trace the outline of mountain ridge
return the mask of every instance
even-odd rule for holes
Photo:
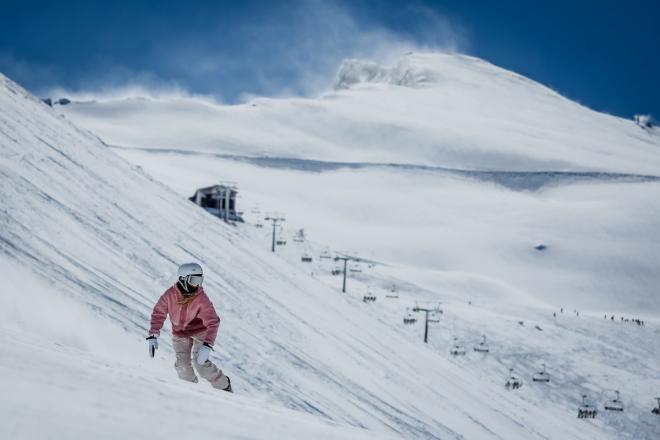
[[[660,167],[660,136],[653,130],[643,130],[633,122],[590,110],[565,98],[543,85],[478,59],[459,55],[415,53],[390,66],[364,61],[346,61],[338,72],[338,82],[346,85],[315,98],[256,98],[245,104],[228,106],[190,98],[74,103],[57,109],[68,118],[100,135],[107,143],[140,148],[159,147],[248,155],[265,155],[327,161],[399,163],[454,168],[508,171],[596,171],[654,175]],[[411,77],[410,84],[424,83],[422,88],[396,85]]]

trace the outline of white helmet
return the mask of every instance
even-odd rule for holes
[[[202,267],[196,263],[186,263],[179,266],[177,273],[177,277],[179,282],[185,291],[185,293],[194,294],[203,281],[203,274]]]

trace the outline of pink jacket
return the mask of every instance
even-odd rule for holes
[[[216,312],[212,303],[201,286],[195,297],[187,304],[179,304],[183,297],[175,283],[161,296],[154,307],[151,317],[151,323],[149,334],[158,336],[168,314],[169,314],[174,336],[187,337],[205,332],[204,342],[213,345],[217,335],[220,323],[220,319]]]

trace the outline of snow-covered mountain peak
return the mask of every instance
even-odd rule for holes
[[[346,60],[340,68],[334,90],[318,98],[274,98],[254,100],[250,104],[231,106],[185,98],[175,101],[165,99],[78,103],[57,107],[70,119],[100,136],[109,144],[131,147],[176,149],[243,155],[364,163],[393,163],[479,170],[534,171],[601,171],[655,175],[660,166],[660,142],[632,122],[590,110],[529,79],[474,57],[440,53],[409,53],[390,66],[362,60]]]
[[[471,87],[487,87],[505,80],[509,86],[534,86],[545,92],[556,93],[544,86],[515,73],[498,67],[484,60],[471,56],[453,53],[433,52],[410,52],[401,57],[393,63],[378,63],[373,61],[360,59],[348,59],[343,61],[338,71],[334,87],[335,91],[349,89],[358,84],[371,83],[380,83],[412,88],[436,87],[446,85],[453,87],[469,85]]]
[[[335,90],[347,89],[356,84],[363,83],[383,83],[415,88],[432,85],[440,79],[439,72],[435,69],[429,67],[427,63],[417,62],[421,57],[415,57],[411,54],[406,56],[399,60],[396,64],[389,66],[366,60],[356,59],[348,59],[343,61],[339,69],[334,86]]]

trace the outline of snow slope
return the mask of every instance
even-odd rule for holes
[[[659,315],[660,255],[660,132],[638,128],[633,122],[589,110],[532,81],[478,59],[460,55],[408,53],[393,67],[356,60],[346,61],[339,69],[335,89],[316,99],[256,99],[244,105],[225,106],[195,98],[145,98],[73,103],[56,109],[117,147],[117,152],[185,196],[218,180],[238,182],[242,194],[241,207],[248,212],[254,206],[286,213],[295,226],[304,227],[319,240],[338,248],[370,253],[384,261],[443,273],[477,275],[553,307],[585,308],[604,313],[640,313],[650,317]],[[547,247],[542,253],[534,249],[539,243]]]
[[[10,399],[2,399],[2,436],[103,437],[151,435],[158,432],[195,433],[195,438],[302,438],[546,438],[569,439],[612,438],[655,438],[659,424],[649,413],[652,392],[659,388],[657,321],[641,330],[603,321],[601,317],[553,321],[548,310],[526,291],[476,271],[465,272],[425,267],[380,266],[351,280],[351,294],[338,295],[334,277],[310,273],[297,259],[300,249],[290,249],[290,255],[274,256],[265,250],[263,231],[224,225],[117,155],[94,135],[80,130],[2,76],[0,90],[0,172],[3,206],[1,213],[0,266],[5,275],[0,311],[3,340],[0,382]],[[206,287],[224,319],[214,359],[226,370],[240,395],[222,395],[204,386],[179,383],[171,365],[173,355],[166,336],[156,360],[147,359],[143,339],[151,304],[170,282],[179,261],[198,259],[207,270]],[[284,182],[272,186],[273,193],[309,179],[356,178],[335,193],[340,199],[371,178],[375,183],[353,202],[378,194],[381,183],[400,172],[375,169],[362,173],[338,170],[336,174],[301,172],[229,161],[236,173],[268,173]],[[467,206],[507,197],[521,214],[520,196],[533,206],[538,196],[464,178],[421,175],[422,180],[437,179],[455,192],[454,205],[463,200]],[[607,415],[592,421],[576,420],[575,410],[580,393],[589,390],[600,401],[607,388],[617,385],[630,408],[622,417]],[[420,325],[405,329],[400,322],[402,310],[415,301],[443,302],[444,314],[427,347],[419,342]],[[549,391],[529,384],[519,393],[507,393],[501,384],[508,367],[514,364],[526,378],[542,358],[550,358],[558,379]],[[497,350],[491,357],[461,361],[447,356],[448,342],[454,334],[467,341],[487,332]],[[206,156],[190,155],[191,166],[180,167],[167,183],[179,188],[220,171],[227,162],[210,162]],[[655,217],[640,210],[657,183],[640,182],[613,186],[624,195],[603,201],[602,211],[637,191],[640,212],[640,229],[651,228]],[[370,284],[376,290],[393,282],[404,287],[398,301],[365,306],[356,292]],[[305,205],[304,193],[287,196],[292,206]],[[394,218],[381,226],[386,237],[401,218]],[[185,155],[165,153],[154,164],[172,155],[180,166]],[[401,172],[401,184],[415,176]],[[472,306],[465,305],[466,298],[476,298]],[[371,221],[364,209],[362,223]],[[376,206],[392,203],[384,197]],[[587,184],[585,197],[594,197]],[[568,204],[565,194],[557,204]]]
[[[660,168],[659,141],[630,121],[592,111],[531,80],[473,57],[438,53],[411,53],[401,58],[395,66],[383,66],[359,60],[347,60],[339,69],[335,89],[316,99],[255,99],[243,105],[224,106],[199,98],[144,98],[80,102],[61,107],[68,117],[97,134],[110,144],[135,147],[175,149],[335,161],[413,164],[473,169],[530,171],[583,170],[657,174]]]
[[[394,331],[360,312],[336,294],[275,258],[257,250],[234,229],[223,225],[111,153],[99,140],[75,128],[9,81],[2,77],[2,259],[3,273],[10,277],[3,291],[2,387],[10,398],[3,400],[3,436],[110,436],[199,429],[201,438],[223,433],[236,437],[270,437],[271,425],[252,426],[249,421],[262,414],[261,403],[265,399],[340,423],[419,438],[437,436],[502,437],[529,436],[529,428],[518,425],[516,416],[482,402],[476,390],[460,386],[462,371],[434,353],[407,342]],[[148,365],[143,348],[149,307],[171,280],[177,261],[196,259],[208,269],[207,288],[224,318],[217,359],[234,379],[235,388],[255,400],[242,403],[241,397],[218,395],[199,397],[201,386],[194,388],[178,383],[170,366],[172,355],[166,338],[157,360]],[[273,426],[294,437],[300,426],[292,414],[267,411],[266,420],[285,416],[292,432],[280,421]],[[474,422],[469,413],[475,409],[498,422],[496,427]],[[313,424],[304,437],[320,430],[330,437],[347,432]],[[428,389],[423,381],[433,378],[438,388]],[[525,404],[531,423],[537,409]],[[466,395],[455,403],[451,396]],[[148,408],[146,423],[141,408]],[[237,421],[225,417],[240,414]],[[575,427],[565,430],[573,437]]]
[[[515,190],[490,182],[441,172],[375,167],[357,169],[343,168],[319,172],[264,166],[202,154],[184,154],[135,150],[117,150],[120,154],[176,189],[182,197],[189,197],[198,188],[220,180],[238,182],[241,196],[239,206],[248,213],[257,204],[263,212],[276,211],[285,213],[292,228],[303,227],[316,239],[338,249],[347,249],[398,265],[423,268],[443,274],[478,275],[553,307],[585,308],[605,313],[624,312],[660,316],[660,296],[656,294],[660,279],[660,236],[657,232],[660,213],[660,181],[641,182],[615,178],[591,181],[567,177],[534,191]],[[535,249],[539,243],[548,246],[543,252]],[[521,178],[523,184],[537,177]]]

